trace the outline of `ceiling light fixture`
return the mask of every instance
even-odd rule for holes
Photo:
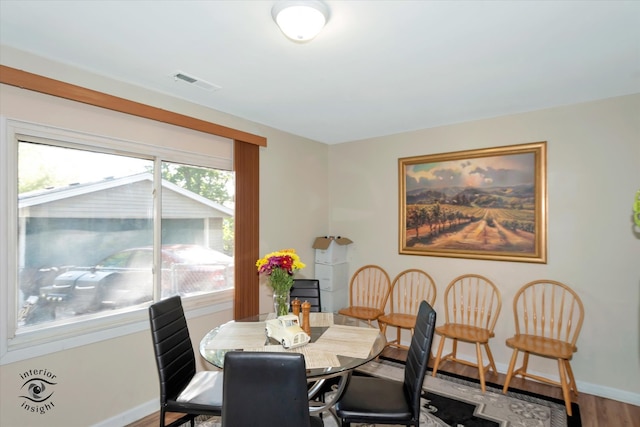
[[[298,1],[281,1],[276,3],[272,9],[272,15],[274,20],[286,36],[295,41],[301,42],[305,42],[310,40],[317,36],[328,20],[329,16],[329,11],[327,6],[320,1],[312,0],[302,0]]]

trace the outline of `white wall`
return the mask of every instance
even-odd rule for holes
[[[307,267],[297,273],[296,278],[314,278],[314,251],[311,247],[316,236],[326,235],[329,231],[327,166],[328,162],[328,146],[288,134],[275,132],[268,140],[268,147],[260,150],[260,256],[273,251],[290,248],[294,248]],[[270,290],[262,276],[261,285],[260,312],[273,311],[273,303]]]
[[[636,191],[640,189],[640,95],[635,95],[540,111],[429,129],[331,146],[329,159],[330,181],[331,233],[349,235],[354,242],[350,249],[350,275],[361,265],[372,263],[382,265],[392,277],[404,269],[414,267],[426,270],[436,281],[438,292],[436,309],[441,309],[444,289],[453,278],[463,273],[479,273],[493,280],[502,292],[503,306],[491,347],[500,371],[505,372],[512,352],[505,345],[505,339],[513,333],[512,299],[517,289],[528,281],[545,278],[562,281],[576,290],[584,301],[586,316],[572,365],[580,390],[640,404],[640,230],[632,231],[632,205]],[[403,255],[398,254],[398,158],[422,155],[509,145],[547,140],[548,180],[548,263],[540,264]],[[551,362],[531,364],[532,369],[557,375],[557,364]],[[470,360],[475,353],[469,346],[459,348]]]

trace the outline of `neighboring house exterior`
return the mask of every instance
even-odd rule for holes
[[[19,199],[19,238],[23,243],[24,253],[19,254],[19,265],[21,269],[28,269],[56,266],[76,265],[89,266],[118,250],[153,244],[151,227],[153,223],[152,175],[147,172],[120,178],[108,178],[98,182],[86,184],[73,184],[65,187],[20,194]],[[162,244],[185,243],[202,245],[223,252],[223,219],[233,217],[233,210],[182,188],[163,179],[162,205]]]

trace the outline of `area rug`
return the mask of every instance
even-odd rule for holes
[[[477,381],[453,375],[438,373],[434,379],[428,372],[424,382],[420,426],[435,427],[582,427],[578,405],[572,404],[573,417],[567,417],[563,401],[513,389],[504,395],[500,386],[486,382],[486,392],[482,393]],[[381,360],[368,363],[357,370],[356,375],[368,375],[402,381],[405,365],[393,361]],[[197,427],[217,427],[221,426],[219,418],[200,417],[197,421]],[[323,418],[325,427],[338,427],[340,423],[328,413]],[[375,425],[361,424],[351,424],[355,427],[376,427]]]
[[[420,425],[432,427],[482,427],[489,426],[512,427],[518,426],[527,427],[582,427],[578,405],[573,404],[572,409],[573,417],[567,417],[563,401],[510,388],[506,395],[502,393],[502,386],[486,382],[486,392],[482,393],[478,382],[467,378],[439,372],[435,378],[428,372],[423,385],[422,406]],[[357,371],[365,374],[402,381],[404,369],[404,365],[396,362],[389,361],[369,362]]]

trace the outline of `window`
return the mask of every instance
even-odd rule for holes
[[[178,293],[184,295],[228,289],[233,287],[233,262],[234,244],[233,219],[234,215],[233,198],[235,190],[233,173],[204,167],[196,167],[170,162],[162,162],[162,234],[162,296],[166,297]]]
[[[111,318],[146,308],[150,302],[176,294],[189,298],[197,298],[233,288],[234,266],[234,172],[217,168],[221,162],[219,158],[140,144],[27,125],[21,125],[22,130],[6,140],[8,153],[15,152],[18,162],[13,175],[17,203],[8,203],[15,207],[15,222],[7,228],[18,251],[12,264],[16,286],[9,293],[16,305],[7,311],[14,326],[8,340],[48,330],[50,339],[55,336],[55,327],[62,329],[85,322],[109,324]],[[11,182],[11,171],[5,171],[7,182]]]

